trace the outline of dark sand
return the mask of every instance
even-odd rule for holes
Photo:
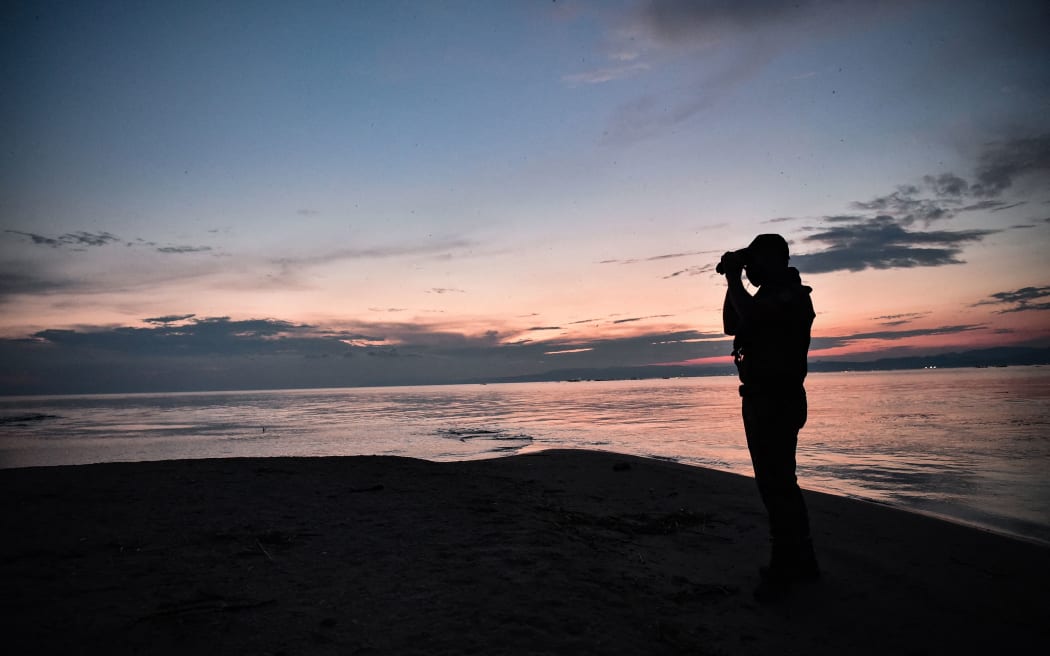
[[[487,461],[439,463],[389,457],[236,459],[113,464],[0,471],[3,510],[0,556],[6,653],[309,654],[969,654],[1041,651],[1050,641],[1050,549],[884,507],[816,493],[807,493],[825,578],[775,605],[759,605],[750,595],[766,553],[765,519],[751,478],[606,452],[552,451]]]

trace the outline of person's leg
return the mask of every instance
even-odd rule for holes
[[[768,513],[772,543],[772,556],[767,573],[782,574],[790,578],[813,578],[818,574],[809,531],[809,520],[805,503],[797,483],[795,453],[799,428],[805,421],[805,398],[757,396],[744,398],[743,409],[745,431],[760,494]]]

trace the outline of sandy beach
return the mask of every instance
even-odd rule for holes
[[[765,518],[751,478],[607,452],[549,451],[491,460],[447,463],[388,457],[228,459],[130,463],[0,470],[3,509],[0,554],[8,653],[482,654],[925,654],[1011,653],[1050,642],[1045,615],[1050,584],[1050,548],[892,509],[817,493],[807,493],[824,578],[776,604],[758,604],[750,595],[766,553]]]

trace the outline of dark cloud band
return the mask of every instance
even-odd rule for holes
[[[979,156],[974,182],[952,173],[923,176],[920,184],[900,186],[891,193],[851,205],[859,213],[823,217],[822,225],[803,228],[810,233],[801,238],[801,243],[824,248],[794,255],[791,261],[806,273],[943,266],[963,263],[961,256],[965,246],[1002,231],[996,229],[976,230],[929,229],[935,223],[942,224],[962,212],[982,211],[999,212],[1025,205],[1025,200],[1010,202],[999,197],[1021,179],[1047,179],[1043,189],[1050,185],[1050,134],[990,143]]]
[[[993,293],[986,299],[975,304],[975,306],[986,305],[994,305],[1007,306],[996,312],[1002,314],[1026,311],[1037,311],[1050,310],[1050,286],[1030,286],[1015,290]]]

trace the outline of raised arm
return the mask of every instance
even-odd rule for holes
[[[735,314],[737,327],[741,323],[749,323],[756,318],[757,303],[754,298],[748,293],[743,284],[740,271],[730,271],[725,275],[728,285],[726,297],[726,301]]]
[[[723,320],[723,330],[726,335],[736,335],[739,328],[739,318],[733,306],[728,289],[723,304],[722,312]]]
[[[743,326],[756,326],[769,322],[775,322],[784,318],[784,309],[791,301],[790,293],[765,297],[760,300],[748,293],[742,281],[741,272],[731,271],[726,273],[728,287],[723,307],[723,323],[725,334],[736,335]]]

